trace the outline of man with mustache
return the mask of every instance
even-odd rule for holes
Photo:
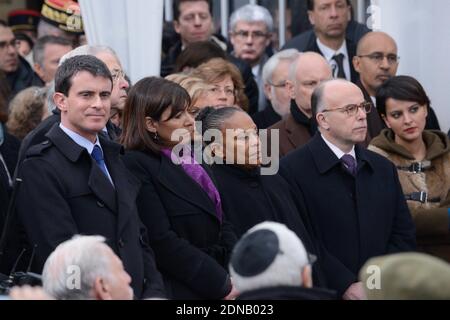
[[[308,144],[286,156],[281,162],[281,173],[289,183],[298,200],[298,205],[305,211],[305,221],[310,221],[312,233],[322,248],[322,265],[330,288],[336,290],[343,299],[365,299],[363,283],[358,282],[358,272],[367,260],[373,257],[398,252],[415,250],[415,228],[400,185],[396,167],[384,158],[358,145],[366,139],[367,123],[367,114],[371,109],[371,104],[365,102],[361,90],[354,84],[342,79],[326,81],[316,88],[311,99],[312,114],[318,125],[319,131]]]
[[[100,135],[109,119],[113,86],[113,78],[105,63],[92,55],[80,55],[68,59],[58,68],[55,78],[55,88],[54,101],[61,113],[61,123],[55,123],[46,136],[45,141],[28,149],[24,160],[20,165],[18,176],[23,182],[17,189],[17,211],[19,219],[24,228],[28,240],[35,252],[33,270],[39,274],[48,256],[59,244],[78,234],[104,236],[106,242],[116,255],[120,257],[127,272],[132,277],[131,286],[137,298],[164,297],[164,288],[161,276],[157,270],[152,251],[146,241],[146,231],[139,218],[135,201],[137,196],[138,184],[128,173],[121,160],[122,147]]]
[[[362,91],[364,95],[366,102],[372,103],[372,111],[367,115],[368,131],[366,139],[364,144],[367,146],[371,140],[380,134],[381,130],[386,127],[380,116],[376,108],[376,100],[375,98],[377,89],[385,82],[396,75],[399,64],[398,49],[395,40],[390,36],[383,32],[369,32],[358,42],[357,54],[353,59],[353,66],[360,76],[360,80],[356,83]],[[438,121],[434,111],[430,108],[426,129],[435,130],[440,130]]]

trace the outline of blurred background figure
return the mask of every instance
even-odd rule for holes
[[[80,7],[77,2],[70,0],[45,0],[41,10],[41,19],[38,26],[37,32],[39,38],[47,35],[51,35],[65,38],[71,41],[74,47],[80,46],[80,39],[84,34],[83,24],[82,20]],[[70,22],[68,19],[70,16]]]
[[[249,104],[248,99],[244,92],[244,83],[241,75],[237,67],[233,64],[223,59],[218,58],[214,58],[196,68],[191,74],[193,77],[197,77],[212,85],[213,87],[210,92],[214,99],[214,104],[211,106],[237,106],[248,112]]]
[[[46,118],[51,115],[46,106],[47,88],[31,87],[20,92],[11,102],[9,107],[10,113],[9,118],[6,124],[9,132],[17,138],[21,140],[30,132],[39,125]]]
[[[301,241],[296,234],[283,225],[275,222],[264,222],[249,230],[236,245],[233,251],[230,263],[230,274],[234,281],[239,294],[237,300],[329,300],[336,298],[332,291],[314,288],[311,274],[315,258],[306,251]]]
[[[381,85],[377,92],[377,108],[388,128],[372,141],[369,149],[387,158],[396,165],[401,185],[416,227],[418,249],[424,252],[441,258],[450,263],[450,141],[446,134],[440,131],[433,131],[425,130],[429,108],[431,103],[422,85],[414,78],[407,76],[398,76],[392,78]]]
[[[64,55],[73,50],[73,46],[71,41],[65,38],[49,35],[51,36],[45,36],[38,39],[35,44],[33,52],[34,70],[41,80],[43,85],[48,85],[54,78],[61,59]]]
[[[266,107],[264,110],[252,115],[252,118],[259,129],[266,129],[269,127],[282,120],[282,118],[290,114],[290,107],[291,99],[288,91],[286,87],[289,76],[289,69],[298,57],[300,53],[295,49],[288,49],[279,52],[272,56],[266,63],[263,68],[262,74],[263,88],[267,102]]]
[[[419,253],[403,253],[370,259],[362,268],[359,275],[361,280],[364,284],[365,291],[369,300],[450,300],[450,265],[444,261],[428,255]]]
[[[57,246],[45,263],[42,275],[43,287],[46,294],[59,300],[133,300],[133,290],[130,285],[131,281],[130,275],[126,272],[120,259],[105,242],[105,238],[98,236],[76,236],[69,240],[64,242]]]
[[[14,10],[8,13],[8,24],[16,35],[19,34],[24,34],[34,43],[37,38],[37,27],[39,23],[40,19],[40,13],[36,11],[32,10],[18,9],[20,10]]]

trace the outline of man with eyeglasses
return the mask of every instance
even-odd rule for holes
[[[17,41],[10,27],[4,21],[0,20],[0,68],[6,75],[11,92],[10,99],[20,91],[34,85],[39,85],[40,82],[38,78],[34,73],[28,62],[18,54]]]
[[[263,67],[269,57],[265,51],[271,44],[273,28],[273,19],[269,11],[262,6],[249,4],[244,6],[233,12],[230,18],[230,25],[229,29],[230,41],[233,47],[232,55],[248,63],[252,68],[253,75],[258,85],[259,93],[258,111],[264,110],[267,105],[264,93],[264,85],[262,77],[262,73]]]
[[[291,99],[287,90],[286,89],[286,83],[288,79],[289,70],[300,54],[296,49],[287,49],[274,54],[266,63],[263,68],[262,78],[264,85],[264,92],[269,104],[264,110],[252,115],[253,120],[259,129],[266,129],[282,120],[282,118],[289,115],[290,109]]]
[[[373,257],[393,253],[416,250],[415,228],[400,185],[396,168],[391,162],[380,156],[358,145],[366,139],[367,123],[367,115],[373,106],[365,101],[363,94],[357,86],[345,80],[339,79],[325,82],[316,88],[312,97],[312,113],[318,124],[319,131],[312,140],[301,149],[295,151],[281,161],[281,173],[291,185],[293,191],[304,203],[307,219],[312,225],[313,235],[323,249],[323,266],[329,285],[344,299],[356,300],[365,298],[363,284],[358,281],[358,272],[367,260]]]
[[[365,101],[373,104],[372,112],[367,115],[368,131],[364,145],[368,146],[371,140],[380,134],[382,130],[386,127],[379,114],[376,108],[376,92],[379,87],[389,79],[393,77],[397,74],[399,63],[398,49],[395,40],[389,35],[383,32],[369,32],[358,42],[357,54],[353,59],[353,65],[355,69],[360,75],[360,79],[357,83],[364,95]],[[427,120],[427,125],[426,129],[433,130],[441,130],[436,116],[433,110],[430,110]]]
[[[279,130],[279,151],[280,157],[284,157],[289,153],[307,143],[315,133],[317,127],[315,123],[312,119],[311,102],[311,96],[315,88],[322,82],[332,78],[332,71],[328,63],[320,54],[313,52],[302,53],[292,65],[290,69],[284,90],[288,93],[291,102],[290,107],[290,114],[284,117],[281,121],[270,127],[268,134],[271,140],[273,130]],[[270,142],[268,146],[273,145]]]

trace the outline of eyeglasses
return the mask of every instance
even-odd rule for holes
[[[16,39],[14,39],[9,42],[5,41],[1,41],[0,44],[0,50],[5,50],[10,46],[14,48],[16,48],[19,43],[20,42]]]
[[[243,39],[247,39],[250,35],[253,38],[258,39],[267,38],[269,34],[261,31],[254,31],[252,32],[241,30],[234,32],[234,35],[238,37]]]
[[[382,53],[371,53],[373,54],[365,55],[360,55],[357,57],[364,58],[368,58],[372,61],[379,65],[384,61],[384,58],[388,58],[387,59],[389,65],[393,65],[398,63],[400,59],[400,57],[394,54],[389,54],[385,55]]]
[[[331,109],[326,109],[320,112],[322,112],[322,113],[339,111],[345,113],[349,116],[355,116],[357,113],[359,109],[361,109],[366,113],[370,113],[372,108],[372,104],[369,102],[364,102],[360,104],[350,104],[344,107]]]
[[[126,74],[125,73],[123,70],[116,69],[111,71],[111,75],[114,83],[120,80],[121,79],[125,79]]]
[[[274,87],[277,88],[281,88],[286,86],[286,81],[284,81],[278,84],[275,84],[269,81],[268,83],[269,85]]]

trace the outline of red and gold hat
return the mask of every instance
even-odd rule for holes
[[[78,3],[72,0],[45,0],[41,11],[42,19],[51,24],[58,27],[60,29],[70,33],[78,34],[82,34],[84,33],[80,7]]]

